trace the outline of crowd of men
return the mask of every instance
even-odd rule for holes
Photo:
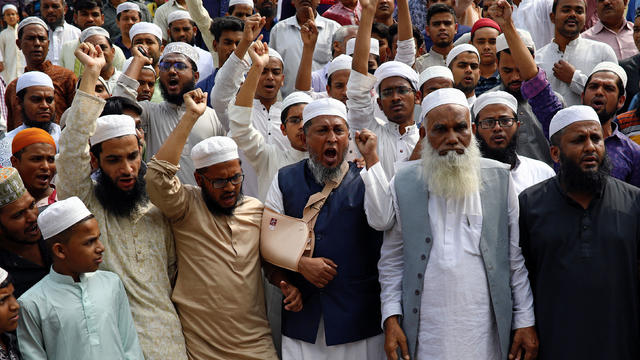
[[[286,4],[271,0],[174,0],[153,2],[110,0],[0,1],[4,29],[0,34],[0,360],[229,359],[489,359],[639,359],[640,350],[640,9],[634,0],[331,0],[294,0]]]

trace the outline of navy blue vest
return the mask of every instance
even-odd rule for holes
[[[298,273],[289,272],[290,281],[301,291],[303,299],[303,310],[298,313],[282,310],[282,332],[285,336],[311,343],[315,343],[320,317],[324,319],[326,339],[327,345],[337,345],[361,340],[381,333],[380,292],[377,267],[382,241],[382,233],[374,230],[368,225],[364,209],[365,186],[359,174],[360,170],[353,163],[349,163],[349,170],[339,187],[333,190],[321,210],[314,228],[315,236],[315,245],[313,257],[325,257],[334,261],[338,266],[338,275],[323,289],[317,288]],[[279,187],[283,195],[284,214],[302,219],[303,208],[312,194],[322,191],[323,186],[315,182],[305,160],[280,169],[278,175]]]

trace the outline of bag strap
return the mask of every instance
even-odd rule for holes
[[[309,232],[309,236],[304,256],[312,256],[315,241],[314,226],[321,209],[331,192],[340,185],[349,170],[349,166],[347,161],[344,161],[340,168],[340,175],[334,180],[327,181],[322,191],[311,195],[303,211],[303,215],[302,219],[307,225]]]

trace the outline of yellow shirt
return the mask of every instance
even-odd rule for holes
[[[257,199],[246,197],[240,202],[232,216],[214,216],[208,209],[204,201],[199,187],[181,184],[176,174],[180,167],[154,158],[149,162],[146,177],[147,190],[151,200],[169,218],[175,238],[178,261],[178,275],[172,298],[178,310],[183,327],[189,358],[193,360],[208,359],[257,359],[277,359],[266,314],[259,248],[260,228],[263,206]]]

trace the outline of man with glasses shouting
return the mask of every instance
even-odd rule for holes
[[[517,118],[518,103],[515,97],[504,91],[487,92],[478,97],[473,107],[475,133],[483,157],[495,160],[510,165],[511,173],[515,185],[515,189],[518,194],[525,189],[551,177],[555,176],[553,169],[544,162],[516,154],[518,139],[518,129],[521,123]]]

